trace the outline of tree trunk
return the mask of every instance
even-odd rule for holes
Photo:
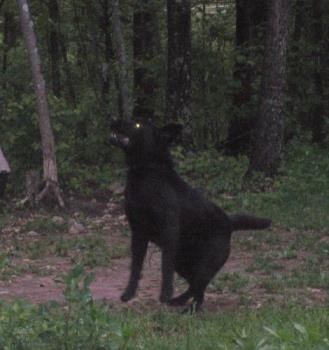
[[[65,84],[67,88],[68,93],[68,97],[70,104],[74,107],[72,108],[76,108],[77,103],[76,102],[76,94],[75,92],[73,80],[69,62],[67,56],[66,38],[62,34],[61,36],[60,45],[61,49],[61,53],[63,61],[63,66],[65,74]]]
[[[169,120],[177,121],[178,119],[187,124],[191,121],[191,5],[190,0],[167,0],[167,18],[168,40],[167,87],[167,94],[166,98],[167,106],[167,116]]]
[[[104,115],[109,115],[109,101],[110,79],[110,65],[113,58],[113,48],[111,35],[110,28],[110,17],[109,0],[103,0],[100,2],[102,9],[102,13],[99,19],[99,25],[101,30],[103,34],[104,42],[104,53],[102,67],[102,75],[101,98],[101,108]]]
[[[294,24],[291,35],[291,42],[289,46],[290,55],[289,56],[289,60],[287,65],[289,68],[287,79],[287,89],[290,101],[287,110],[289,114],[298,116],[298,119],[303,127],[309,128],[309,114],[305,108],[301,108],[301,106],[307,98],[309,88],[305,86],[305,82],[309,81],[309,71],[305,71],[305,66],[302,64],[306,56],[304,46],[302,41],[308,26],[305,24],[309,22],[309,14],[310,16],[308,5],[305,0],[296,0],[295,5],[293,8],[294,12]],[[286,131],[285,140],[289,140],[295,135],[296,127],[291,130]],[[300,79],[303,77],[303,81]]]
[[[142,0],[135,3],[133,19],[133,37],[134,89],[135,100],[134,109],[134,116],[149,119],[153,119],[154,115],[154,97],[155,81],[150,67],[151,61],[154,56],[155,46],[155,39],[154,34],[155,28],[154,23],[155,9],[148,0]]]
[[[61,97],[61,82],[60,61],[61,57],[60,48],[60,41],[59,22],[60,18],[59,11],[58,0],[48,0],[49,25],[49,40],[48,45],[49,55],[51,63],[51,78],[52,88],[53,94],[57,97]]]
[[[248,154],[250,150],[250,146],[251,134],[255,124],[255,113],[250,105],[252,96],[255,92],[253,87],[253,83],[256,77],[255,69],[249,62],[255,59],[255,52],[250,48],[253,46],[261,45],[263,41],[263,27],[266,20],[266,1],[262,0],[255,1],[253,0],[236,0],[236,59],[234,71],[234,80],[238,82],[239,86],[233,94],[233,115],[229,127],[226,148],[227,153],[236,156],[241,153]]]
[[[18,4],[19,8],[21,25],[28,53],[37,100],[38,113],[43,155],[43,177],[45,184],[44,188],[37,198],[38,202],[49,195],[54,195],[61,207],[65,207],[58,184],[57,166],[56,161],[54,139],[50,121],[50,116],[47,98],[46,85],[41,70],[41,65],[36,38],[33,28],[33,22],[31,18],[27,0],[18,0]]]
[[[13,47],[15,43],[16,29],[16,27],[13,13],[12,13],[9,9],[4,11],[3,18],[3,45],[2,66],[2,73],[5,74],[7,70],[8,62],[8,53],[11,47]],[[6,88],[6,83],[7,79],[4,79],[2,85],[3,90],[7,89]]]
[[[263,73],[261,87],[261,95],[260,110],[252,141],[252,150],[250,166],[248,172],[258,171],[263,172],[266,176],[273,177],[277,172],[279,167],[281,155],[284,124],[283,114],[285,71],[287,42],[288,34],[289,0],[271,0],[268,15]]]
[[[120,97],[122,102],[122,115],[123,119],[128,120],[131,118],[131,101],[129,89],[128,84],[128,67],[126,54],[124,40],[121,25],[119,4],[119,0],[112,0],[112,15],[113,35],[113,39],[115,46],[116,54],[119,65],[119,71],[118,80],[120,93]]]
[[[322,50],[323,42],[323,22],[322,18],[323,8],[323,0],[312,0],[312,44],[314,48],[312,53],[313,61],[313,90],[314,94],[313,101],[313,105],[311,109],[311,113],[313,141],[321,144],[325,139],[325,112],[324,101],[323,82],[322,78],[323,72],[323,55]]]
[[[0,197],[1,199],[4,195],[7,182],[8,175],[10,172],[10,168],[8,163],[0,147]]]

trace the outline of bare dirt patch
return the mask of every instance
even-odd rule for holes
[[[92,268],[86,264],[86,271],[94,271],[95,279],[91,285],[92,296],[97,300],[104,300],[119,309],[126,308],[142,309],[149,308],[163,308],[158,301],[160,286],[160,254],[156,246],[151,246],[147,256],[137,297],[130,302],[125,304],[120,302],[120,296],[126,285],[129,273],[129,245],[130,241],[129,230],[120,204],[110,203],[103,210],[102,215],[89,217],[74,213],[74,218],[84,226],[83,232],[74,234],[66,232],[55,233],[61,237],[61,244],[65,245],[69,240],[76,239],[77,246],[67,248],[66,256],[58,256],[58,250],[62,255],[64,247],[55,248],[50,245],[45,248],[45,255],[36,258],[26,257],[30,254],[31,242],[43,242],[48,236],[43,232],[25,231],[26,223],[41,216],[33,212],[29,217],[17,219],[2,230],[1,242],[2,246],[1,256],[10,258],[3,258],[0,267],[1,276],[0,285],[0,299],[13,301],[18,298],[26,299],[34,303],[45,303],[51,300],[64,301],[63,292],[64,286],[62,278],[90,247],[82,244],[88,238],[101,237],[97,244],[106,245],[95,251],[95,258],[99,258],[103,248],[110,248],[114,255],[110,262],[100,267],[98,263]],[[300,233],[276,229],[271,232],[242,232],[234,234],[232,252],[229,260],[207,291],[206,296],[205,308],[209,310],[219,310],[232,309],[246,305],[257,308],[268,302],[283,303],[292,298],[306,305],[325,304],[328,300],[327,276],[323,275],[323,280],[312,280],[313,274],[309,276],[310,281],[304,284],[300,271],[305,268],[306,261],[316,276],[316,266],[312,266],[312,257],[323,271],[328,267],[325,259],[316,255],[316,251],[309,250],[299,243],[295,245]],[[176,294],[185,289],[185,283],[177,277],[176,282]],[[316,235],[316,247],[326,241],[327,233]],[[52,216],[48,216],[48,220],[52,220]],[[275,234],[275,242],[271,240]],[[68,217],[65,222],[71,222]],[[53,244],[59,244],[55,240]]]

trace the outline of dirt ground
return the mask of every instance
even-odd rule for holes
[[[285,292],[278,290],[271,292],[266,289],[263,282],[278,273],[275,269],[264,272],[261,268],[257,270],[250,269],[263,244],[266,250],[271,251],[270,243],[257,243],[254,248],[250,242],[256,242],[260,238],[264,231],[259,232],[239,232],[234,234],[231,256],[223,269],[218,275],[228,276],[231,288],[226,287],[225,280],[220,282],[221,288],[210,286],[207,290],[205,301],[205,308],[213,311],[237,308],[244,305],[257,308],[267,302],[281,302],[286,298]],[[120,298],[128,280],[130,259],[128,253],[113,259],[108,266],[100,266],[93,268],[95,279],[90,286],[94,299],[106,301],[118,309],[127,308],[163,308],[158,300],[160,288],[160,254],[157,248],[151,244],[144,266],[143,274],[137,297],[128,303],[121,303]],[[51,300],[64,301],[63,292],[64,285],[61,276],[72,268],[72,259],[68,257],[62,257],[50,255],[35,259],[20,256],[13,259],[13,265],[18,266],[33,266],[22,273],[14,273],[10,277],[0,281],[0,299],[13,301],[18,298],[26,299],[34,303],[45,303]],[[102,215],[89,218],[85,221],[82,232],[74,233],[65,233],[65,238],[82,237],[95,234],[91,227],[97,227],[97,232],[101,232],[102,237],[106,237],[106,243],[114,249],[118,246],[124,246],[128,249],[130,240],[129,231],[122,209],[122,205],[109,203],[102,211]],[[22,228],[28,220],[35,218],[34,214],[7,225],[1,233],[3,243],[9,245],[15,235],[16,244],[24,244],[26,239],[31,240],[42,239],[38,232],[23,232]],[[297,287],[290,290],[289,296],[303,297],[303,303],[312,304],[325,304],[328,300],[328,292],[325,288]],[[295,255],[291,258],[282,257],[276,260],[283,266],[279,270],[280,275],[301,268],[308,254],[304,248],[296,251]],[[295,239],[295,233],[274,228],[267,233],[267,237],[276,236],[275,248],[286,246],[288,242]],[[176,294],[185,289],[185,282],[176,277]],[[238,276],[236,283],[232,288],[231,276]],[[244,278],[248,278],[248,282],[239,287],[240,279],[243,283]],[[79,214],[74,213],[74,217],[79,218]],[[244,245],[252,246],[245,250]]]

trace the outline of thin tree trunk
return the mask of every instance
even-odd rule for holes
[[[54,138],[51,126],[49,108],[47,98],[46,85],[41,70],[41,65],[39,53],[37,47],[37,42],[33,27],[33,22],[31,17],[27,0],[18,0],[18,3],[20,14],[21,25],[28,53],[37,100],[39,119],[40,132],[41,136],[43,156],[43,177],[45,184],[44,188],[37,198],[38,202],[46,196],[52,193],[55,197],[61,207],[64,207],[64,202],[62,198],[58,184],[57,164],[56,162]]]
[[[167,116],[169,120],[177,121],[178,119],[188,124],[191,120],[191,5],[190,0],[167,0],[167,18],[168,40],[167,95]]]
[[[101,103],[102,107],[101,108],[104,115],[109,115],[109,102],[110,80],[110,63],[113,58],[113,48],[111,35],[110,28],[110,17],[109,0],[101,0],[100,3],[102,7],[102,13],[99,19],[99,25],[104,37],[104,47],[102,69],[102,75],[101,98]]]
[[[53,94],[57,97],[61,97],[61,83],[60,60],[61,56],[60,51],[60,41],[59,22],[60,18],[59,11],[58,0],[48,0],[48,6],[49,20],[50,18],[49,25],[50,29],[49,30],[49,41],[48,43],[49,55],[51,63],[51,78],[52,88]]]
[[[10,48],[14,46],[15,38],[15,23],[13,13],[10,12],[10,10],[5,10],[3,16],[3,46],[2,67],[2,73],[5,74],[7,70],[8,62],[8,53],[10,49]],[[2,85],[2,87],[5,91],[6,87],[6,79],[4,79]]]
[[[289,0],[271,0],[268,15],[263,73],[261,88],[261,95],[260,110],[253,138],[251,160],[248,174],[254,171],[258,171],[263,172],[266,176],[273,177],[277,172],[280,165],[282,146],[284,123],[283,113],[284,95],[285,69],[286,61],[286,53],[288,34]]]
[[[0,173],[4,172],[9,173],[10,171],[9,163],[8,162],[4,155],[3,151],[2,150],[0,146]]]
[[[60,45],[61,49],[61,53],[63,61],[63,67],[65,74],[65,84],[67,88],[69,98],[69,101],[74,108],[76,107],[76,94],[75,92],[73,80],[67,55],[66,39],[62,34],[61,36]]]
[[[134,93],[135,97],[134,112],[134,116],[145,118],[154,118],[154,96],[155,83],[150,66],[150,62],[154,56],[155,46],[155,42],[154,33],[155,29],[154,22],[154,18],[156,15],[154,5],[153,8],[148,0],[142,0],[135,3],[133,19],[133,34],[134,78]]]
[[[0,9],[1,11],[2,7],[4,4],[6,0],[1,0],[0,3]]]
[[[120,96],[122,103],[122,115],[123,119],[128,120],[131,118],[131,99],[128,84],[128,68],[127,59],[124,41],[121,24],[120,15],[119,0],[112,0],[112,15],[113,35],[113,39],[115,47],[116,54],[119,65],[118,83],[119,83]]]
[[[5,157],[3,153],[1,147],[0,149],[0,197],[1,199],[4,195],[7,182],[8,175],[10,172],[10,168],[6,158]]]

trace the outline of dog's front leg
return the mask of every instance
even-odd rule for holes
[[[132,255],[130,275],[128,285],[125,291],[121,296],[121,300],[125,302],[128,301],[134,297],[137,289],[139,280],[141,276],[141,271],[143,266],[143,262],[147,251],[148,240],[141,236],[133,233],[131,243],[131,251]]]
[[[176,243],[175,239],[166,237],[165,241],[162,246],[162,282],[160,298],[160,302],[164,303],[168,302],[172,298],[173,292],[174,265],[174,259],[175,255]]]

